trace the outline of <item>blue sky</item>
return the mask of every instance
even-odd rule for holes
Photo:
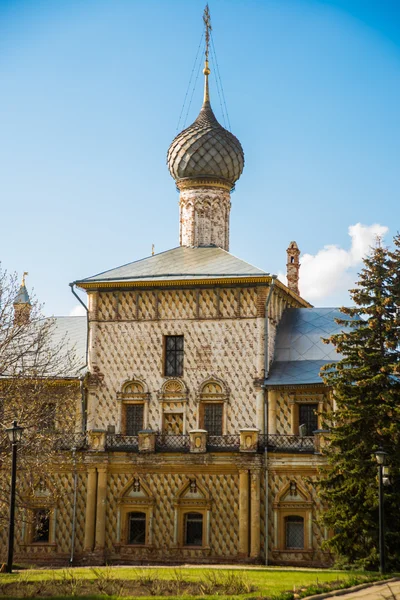
[[[69,314],[77,304],[67,283],[149,255],[153,242],[157,252],[178,246],[178,195],[165,163],[167,149],[174,136],[202,30],[203,0],[56,0],[0,0],[0,112],[1,216],[0,257],[7,270],[29,271],[28,285],[45,304],[46,314]],[[400,97],[400,2],[393,0],[209,0],[214,39],[233,133],[241,140],[246,155],[246,166],[232,198],[231,252],[272,273],[284,272],[287,245],[294,238],[305,256],[302,293],[318,306],[347,303],[347,291],[360,267],[360,258],[377,231],[385,232],[388,243],[399,227]],[[196,118],[202,100],[202,82],[199,78],[187,124]],[[223,123],[216,86],[211,78],[211,101],[217,117]]]

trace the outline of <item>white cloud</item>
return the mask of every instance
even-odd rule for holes
[[[353,287],[356,277],[356,268],[361,266],[363,257],[367,255],[378,237],[383,237],[389,228],[378,224],[368,226],[358,223],[347,228],[351,241],[351,248],[346,250],[336,245],[326,245],[314,255],[305,254],[301,257],[300,282],[301,295],[311,302],[320,301],[329,297],[346,294],[349,288]],[[285,277],[279,274],[279,278],[286,284]]]
[[[69,316],[84,316],[86,315],[86,311],[82,305],[77,305],[70,311]]]

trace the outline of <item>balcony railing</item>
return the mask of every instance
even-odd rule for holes
[[[155,448],[156,452],[190,452],[190,435],[177,435],[159,434],[156,435]]]
[[[138,436],[131,436],[119,434],[107,434],[106,439],[106,449],[112,451],[139,452]]]
[[[74,450],[80,451],[85,450],[88,446],[87,433],[64,433],[60,434],[54,434],[54,449],[58,451],[70,451]]]
[[[300,453],[315,453],[315,440],[314,436],[285,435],[275,434],[269,434],[267,435],[259,435],[258,448],[260,452],[267,450],[271,452]]]
[[[234,452],[239,451],[240,447],[240,435],[223,435],[219,436],[211,435],[207,439],[207,451],[212,452]]]
[[[270,452],[301,453],[313,453],[316,451],[315,444],[315,438],[312,436],[308,437],[292,435],[267,434],[258,436],[258,452],[263,452],[267,449]],[[171,435],[159,433],[155,435],[155,446],[154,448],[156,452],[165,452],[190,453],[190,435]],[[208,436],[206,447],[208,452],[239,452],[240,448],[240,434],[230,434],[232,435]],[[107,434],[106,439],[106,451],[139,452],[139,440],[138,436],[130,436],[119,434]]]
[[[28,428],[24,431],[20,445],[21,451],[28,454],[32,454],[40,452],[52,452],[67,451],[69,452],[73,450],[82,451],[88,448],[88,444],[87,433],[80,432],[76,433],[37,431]],[[0,452],[9,451],[10,447],[10,441],[4,433],[0,438]]]

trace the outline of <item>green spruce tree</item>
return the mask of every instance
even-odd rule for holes
[[[343,357],[339,362],[326,366],[323,373],[324,382],[332,388],[334,409],[324,417],[330,429],[329,442],[325,449],[328,465],[322,472],[318,482],[320,494],[327,508],[322,519],[332,534],[326,546],[342,561],[368,568],[378,568],[378,492],[377,467],[374,452],[381,447],[387,452],[391,470],[390,484],[385,490],[387,564],[391,569],[400,568],[400,383],[398,376],[399,356],[399,335],[398,324],[400,245],[398,237],[396,251],[390,254],[379,242],[366,259],[355,289],[350,291],[355,307],[340,309],[345,317],[337,322],[344,327],[342,333],[334,335],[328,340]]]

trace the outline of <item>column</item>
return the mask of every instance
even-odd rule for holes
[[[97,503],[96,525],[95,532],[95,549],[103,549],[105,546],[105,527],[106,505],[107,479],[107,467],[98,467]]]
[[[88,468],[87,485],[87,493],[86,508],[85,521],[84,544],[84,549],[91,551],[94,545],[95,518],[96,512],[96,491],[97,477],[96,468],[92,467]]]
[[[268,393],[268,433],[273,434],[277,434],[277,400],[278,392],[275,390],[269,390]]]
[[[251,537],[250,554],[251,558],[258,558],[260,554],[260,529],[261,525],[260,514],[260,470],[251,470]]]
[[[249,481],[249,475],[248,470],[240,470],[239,475],[239,555],[247,558],[249,549],[249,499],[248,495]]]
[[[259,430],[262,435],[264,432],[264,391],[262,388],[256,391],[256,426]]]

